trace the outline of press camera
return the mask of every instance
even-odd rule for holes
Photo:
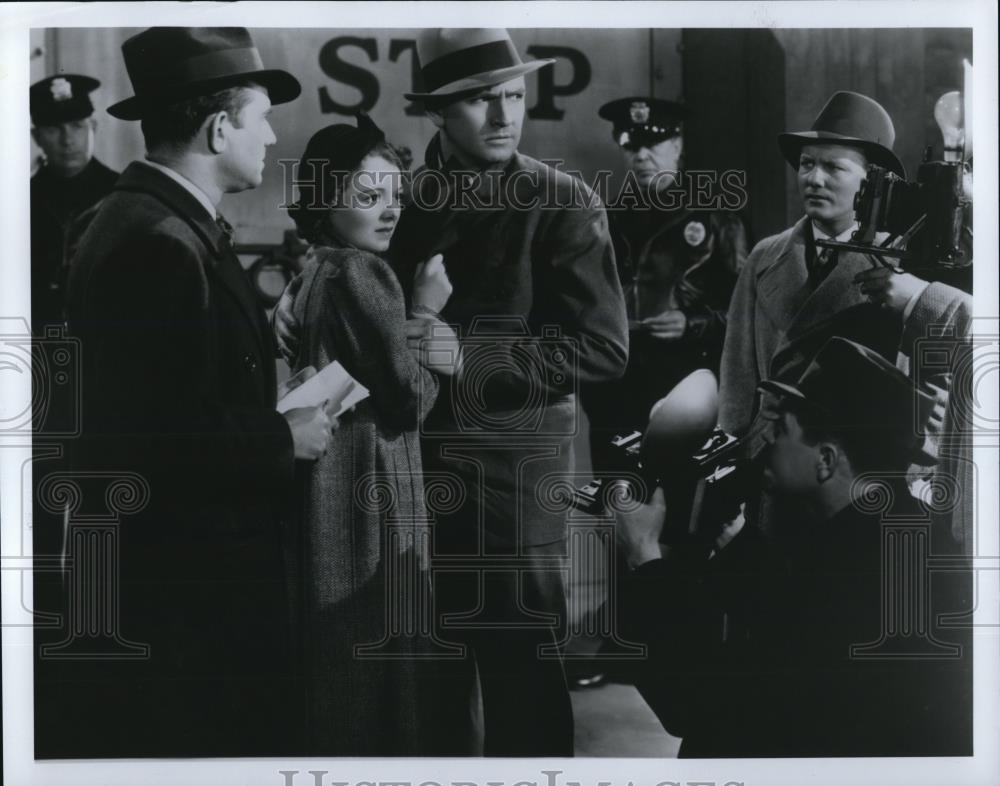
[[[943,160],[931,161],[932,147],[926,148],[923,162],[918,169],[916,181],[909,181],[883,167],[870,165],[854,201],[855,216],[859,226],[848,243],[817,239],[818,246],[866,253],[888,267],[897,267],[886,261],[886,257],[898,260],[898,267],[909,270],[941,268],[962,269],[972,264],[971,134],[967,126],[971,115],[970,93],[972,73],[970,64],[965,60],[965,90],[945,93],[935,105],[934,116],[941,131],[944,145]]]
[[[656,487],[661,486],[666,490],[673,526],[665,529],[665,538],[692,536],[715,528],[733,518],[750,491],[755,476],[750,461],[743,456],[743,441],[716,428],[694,454],[674,461],[651,461],[650,455],[657,455],[656,447],[639,430],[613,437],[610,444],[617,459],[608,477],[593,480],[573,493],[572,506],[579,510],[594,515],[605,515],[624,503],[637,500],[646,501]]]

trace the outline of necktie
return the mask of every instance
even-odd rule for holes
[[[234,236],[235,232],[233,227],[225,218],[221,213],[217,213],[215,221],[218,226],[225,236],[230,247],[234,246]]]
[[[814,287],[824,280],[832,269],[836,260],[836,254],[833,248],[816,247],[816,252],[808,272],[810,284]]]

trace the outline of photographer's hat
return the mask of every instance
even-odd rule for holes
[[[554,63],[554,59],[522,61],[506,29],[464,28],[446,29],[423,30],[417,42],[417,52],[425,93],[404,93],[408,100],[421,100],[491,87],[506,82]]]
[[[895,138],[894,126],[889,115],[881,105],[869,97],[849,91],[837,91],[829,100],[817,116],[810,130],[798,132],[786,132],[778,135],[778,145],[786,159],[797,170],[801,148],[806,145],[827,143],[853,146],[863,150],[870,163],[884,167],[905,178],[905,168],[892,150]]]
[[[872,349],[841,337],[833,337],[827,341],[794,385],[772,380],[762,382],[758,389],[777,395],[786,402],[800,405],[817,415],[830,426],[862,431],[879,436],[889,445],[897,445],[901,451],[912,453],[915,463],[932,464],[937,461],[924,450],[924,433],[935,402],[932,395],[915,387],[909,377]]]
[[[612,136],[616,144],[626,149],[637,150],[641,147],[650,147],[682,133],[682,122],[685,114],[683,105],[677,102],[649,97],[627,97],[608,102],[601,106],[598,113],[600,117],[612,123]]]
[[[135,95],[110,107],[108,111],[112,116],[127,120],[138,120],[152,108],[162,107],[184,99],[207,95],[250,80],[267,88],[272,105],[288,102],[300,95],[301,87],[296,77],[282,70],[266,69],[248,31],[240,27],[211,28],[153,27],[126,40],[121,47],[126,67]]]
[[[61,74],[48,77],[32,85],[29,90],[29,101],[31,121],[37,126],[56,125],[90,117],[95,112],[89,94],[100,86],[100,81],[87,76],[72,74]]]

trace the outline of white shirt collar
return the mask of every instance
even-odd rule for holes
[[[144,163],[149,166],[161,172],[175,181],[192,195],[205,209],[214,222],[218,214],[215,206],[203,190],[187,178],[174,170],[168,167],[145,158]]]
[[[834,237],[829,235],[819,228],[812,220],[809,225],[811,225],[814,239],[827,239],[839,242],[847,242],[851,240],[851,236],[859,227],[857,222],[852,223],[846,230]]]

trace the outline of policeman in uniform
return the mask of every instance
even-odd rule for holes
[[[33,126],[32,137],[44,154],[45,162],[31,179],[31,227],[32,325],[36,334],[44,334],[44,325],[63,323],[63,292],[66,235],[76,218],[110,192],[119,174],[93,157],[96,126],[90,95],[101,83],[87,76],[64,74],[43,79],[30,87],[30,113]]]
[[[621,150],[627,171],[618,199],[608,199],[608,212],[618,268],[626,298],[630,329],[630,360],[623,380],[587,390],[588,410],[592,425],[592,450],[595,469],[605,469],[612,458],[607,449],[608,438],[619,432],[645,429],[651,407],[696,369],[708,369],[716,376],[697,388],[711,410],[715,405],[719,362],[730,295],[747,252],[746,231],[737,211],[697,209],[681,174],[684,108],[680,103],[648,97],[625,97],[602,105],[598,115],[612,123],[612,137]]]
[[[598,115],[612,123],[612,138],[621,150],[626,171],[621,191],[607,205],[611,238],[625,296],[630,329],[627,373],[619,380],[583,387],[584,403],[590,424],[591,461],[596,474],[608,476],[634,470],[611,445],[612,437],[634,431],[646,432],[654,405],[672,392],[670,409],[682,413],[690,432],[708,431],[717,419],[718,370],[730,297],[747,251],[746,231],[738,212],[698,208],[682,176],[684,106],[676,102],[649,97],[626,97],[604,104]],[[630,667],[620,663],[600,665],[577,661],[570,671],[573,687],[594,687],[605,682],[604,666],[611,666],[618,681],[630,679]],[[679,478],[672,488],[675,518],[681,523],[693,486]],[[602,659],[609,658],[608,642],[601,642]]]

